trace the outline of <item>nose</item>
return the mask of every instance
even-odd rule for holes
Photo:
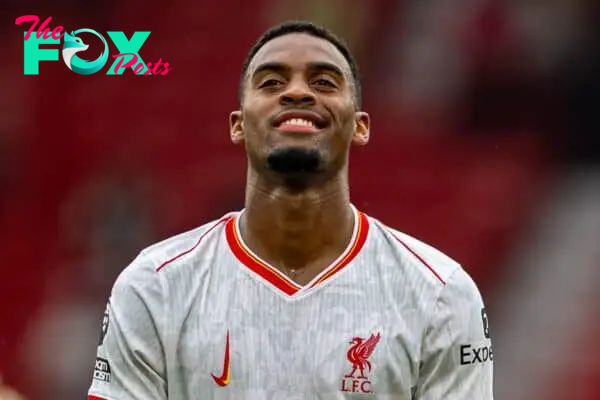
[[[296,79],[298,80],[291,81],[280,95],[280,103],[283,105],[313,105],[315,102],[315,98],[314,94],[308,85],[301,79]]]

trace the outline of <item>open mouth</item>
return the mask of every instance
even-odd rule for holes
[[[316,113],[308,111],[288,111],[279,115],[279,116],[275,121],[274,125],[278,130],[287,132],[310,133],[318,132],[327,126],[327,120]]]

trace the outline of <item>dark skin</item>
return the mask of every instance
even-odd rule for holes
[[[365,145],[369,139],[369,115],[356,109],[351,71],[343,55],[328,41],[305,34],[288,34],[266,43],[254,57],[248,69],[242,108],[230,114],[230,132],[233,143],[245,145],[248,163],[245,211],[241,218],[241,234],[244,241],[257,255],[301,285],[309,282],[338,258],[349,244],[355,226],[349,198],[348,158],[351,145]],[[269,167],[268,157],[275,152],[293,149],[318,155],[318,168],[308,173],[281,173]],[[299,110],[308,113],[317,120],[318,130],[310,133],[288,132],[279,129],[277,123],[289,113]]]

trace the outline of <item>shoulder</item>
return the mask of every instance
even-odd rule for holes
[[[161,273],[170,266],[179,262],[184,262],[187,255],[214,241],[226,224],[236,213],[232,212],[217,220],[211,221],[196,228],[170,237],[144,248],[137,256],[121,273],[115,283],[115,290],[126,287],[132,287],[141,290],[158,290]]]
[[[381,274],[387,274],[386,283],[401,292],[404,299],[409,299],[411,305],[419,314],[419,332],[427,338],[428,351],[466,343],[478,343],[489,335],[484,303],[475,283],[459,262],[427,243],[412,236],[390,227],[375,219],[371,219],[372,238],[370,251],[379,262]]]
[[[377,220],[370,218],[372,227],[376,234],[378,251],[384,249],[394,259],[398,260],[398,268],[404,286],[411,289],[419,299],[419,304],[425,301],[428,314],[432,312],[440,317],[465,313],[469,314],[469,318],[473,318],[484,308],[482,296],[476,284],[461,264],[446,254],[430,245],[412,236],[392,228]]]
[[[169,238],[150,246],[142,251],[141,253],[154,260],[155,273],[166,269],[172,265],[182,261],[188,254],[206,247],[215,242],[215,238],[219,238],[228,221],[238,214],[237,212],[231,212],[216,220],[211,221],[196,228]]]
[[[431,282],[439,289],[448,284],[451,276],[460,271],[464,271],[459,263],[446,254],[425,242],[418,239],[408,234],[393,228],[376,219],[369,217],[372,229],[377,237],[378,246],[385,246],[397,257],[402,261],[401,264],[407,269],[406,272],[412,275],[419,275]]]
[[[455,260],[441,251],[426,243],[407,234],[391,228],[377,220],[372,220],[372,227],[379,232],[377,240],[389,244],[390,251],[401,261],[402,279],[406,286],[418,295],[420,300],[418,304],[428,304],[424,308],[426,325],[435,330],[445,331],[444,335],[456,336],[453,340],[473,340],[481,337],[485,330],[486,338],[489,334],[484,302],[478,287],[466,270]]]

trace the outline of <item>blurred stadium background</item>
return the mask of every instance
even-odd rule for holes
[[[5,383],[30,399],[82,399],[89,385],[103,309],[113,280],[142,247],[243,206],[245,161],[243,151],[229,143],[227,116],[236,106],[236,87],[243,57],[257,36],[270,25],[286,19],[309,19],[333,29],[352,45],[364,74],[365,108],[373,117],[372,144],[354,151],[351,166],[352,200],[360,209],[445,251],[463,264],[479,285],[488,305],[495,348],[497,399],[526,400],[600,399],[600,129],[600,3],[596,0],[312,0],[130,1],[1,1],[3,49],[0,61],[0,288],[0,371]],[[13,20],[25,13],[54,18],[48,27],[89,28],[99,31],[152,31],[140,52],[146,62],[168,61],[173,69],[165,76],[135,77],[129,70],[122,76],[105,76],[106,68],[92,76],[80,76],[68,70],[63,62],[41,62],[39,76],[23,75],[23,30]],[[92,35],[87,59],[97,58]]]

